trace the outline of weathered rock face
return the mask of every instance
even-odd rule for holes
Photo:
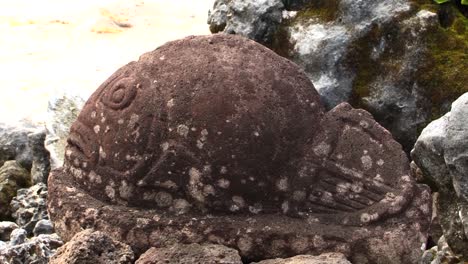
[[[236,250],[221,245],[209,244],[206,245],[192,244],[187,245],[177,244],[168,248],[152,248],[145,252],[136,262],[136,264],[158,264],[171,263],[188,264],[195,263],[216,264],[220,263],[225,264],[242,264],[241,258]]]
[[[415,263],[422,253],[421,245],[426,242],[431,214],[431,198],[428,188],[416,184],[410,176],[408,161],[400,146],[385,129],[376,123],[368,112],[354,109],[345,103],[324,114],[317,94],[307,77],[293,64],[252,41],[233,35],[215,35],[189,38],[169,43],[118,70],[93,94],[72,126],[65,155],[65,167],[52,172],[49,179],[49,212],[59,234],[67,241],[83,228],[94,228],[130,245],[139,255],[151,247],[166,247],[178,243],[216,243],[237,249],[245,260],[259,260],[303,254],[317,255],[326,252],[340,252],[355,263]]]
[[[216,1],[214,5],[213,12],[209,14],[208,23],[212,32],[216,32],[223,31],[230,34],[238,34],[262,43],[271,43],[276,32],[282,20],[282,13],[284,6],[281,0],[259,0],[236,1],[222,0],[224,1]],[[238,19],[228,19],[227,14],[233,15]]]
[[[416,164],[420,167],[428,181],[432,182],[439,192],[438,205],[439,217],[446,241],[455,254],[461,254],[466,259],[468,259],[467,243],[468,239],[468,214],[466,210],[468,207],[468,186],[466,176],[468,171],[467,160],[468,128],[468,93],[466,93],[453,103],[451,112],[428,125],[423,131],[421,135],[418,139],[412,152],[412,156]]]
[[[50,154],[46,149],[44,143],[46,138],[46,134],[45,129],[37,131],[28,134],[28,144],[31,150],[32,154],[31,180],[33,184],[43,183],[47,184],[47,180],[50,169]]]
[[[28,187],[31,183],[30,176],[29,172],[14,161],[6,161],[0,169],[0,219],[7,219],[11,217],[10,203],[12,199],[16,196],[18,189]]]
[[[283,9],[279,4],[273,9],[270,1],[260,1],[255,5],[244,4],[244,0],[216,0],[208,20],[211,32],[223,32],[243,35],[270,47],[279,54],[291,59],[304,69],[318,91],[326,107],[330,109],[342,102],[348,101],[355,107],[361,107],[372,113],[378,122],[391,131],[394,136],[404,147],[406,151],[410,151],[420,131],[430,120],[432,116],[439,116],[445,112],[449,104],[464,92],[468,91],[466,85],[468,79],[456,70],[468,67],[468,63],[465,55],[468,48],[467,33],[467,18],[450,4],[440,7],[430,1],[410,0],[381,0],[369,1],[339,0],[321,1],[283,0]],[[255,12],[260,17],[270,17],[283,11],[282,19],[266,19],[259,23],[249,17]],[[443,28],[438,21],[448,12],[451,17],[449,23]],[[236,6],[243,6],[243,12],[236,12]],[[233,27],[248,30],[233,30]],[[266,35],[265,27],[269,29]]]
[[[105,234],[101,232],[89,230],[85,230],[73,236],[73,239],[58,249],[55,255],[51,258],[49,263],[54,264],[68,263],[71,264],[105,264],[109,263],[116,264],[128,264],[133,263],[134,258],[134,254],[129,246],[120,242],[114,240]]]
[[[342,253],[325,253],[318,256],[302,255],[296,256],[291,258],[283,259],[277,258],[279,259],[274,259],[261,261],[255,264],[351,264]]]
[[[70,127],[77,117],[85,102],[84,98],[88,98],[90,96],[83,91],[69,90],[65,90],[65,91],[56,95],[55,97],[51,98],[48,104],[48,116],[46,124],[46,129],[47,133],[45,143],[47,149],[50,153],[51,168],[57,168],[62,166],[65,151],[66,141],[69,133]]]

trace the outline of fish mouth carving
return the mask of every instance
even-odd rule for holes
[[[98,158],[97,143],[96,139],[92,135],[92,131],[83,124],[77,121],[72,128],[69,136],[67,140],[66,157],[71,165],[78,168],[86,169],[90,166],[95,166]]]

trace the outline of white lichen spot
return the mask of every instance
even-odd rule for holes
[[[251,238],[247,237],[242,237],[238,239],[237,245],[239,249],[242,253],[246,253],[250,251],[251,250],[253,246],[253,242]]]
[[[187,136],[189,132],[189,127],[183,124],[182,124],[177,127],[177,133],[182,136],[184,137],[188,137]]]
[[[103,116],[101,119],[101,123],[104,123],[106,120],[107,119]]]
[[[101,145],[99,148],[99,156],[103,159],[104,159],[108,156],[107,155],[103,149]]]
[[[322,249],[326,247],[327,245],[327,244],[322,236],[316,235],[315,234],[312,240],[312,243],[314,247],[318,249]]]
[[[201,187],[202,187],[201,178],[202,174],[199,170],[193,167],[189,169],[189,183],[188,190],[191,196],[196,200],[200,202],[204,202],[204,198],[203,193]]]
[[[368,155],[366,155],[361,157],[361,162],[364,170],[368,170],[372,168],[373,164],[372,158]]]
[[[306,192],[302,191],[294,191],[293,194],[293,199],[296,201],[301,201],[305,200],[306,196],[307,196]]]
[[[82,166],[85,170],[88,166],[88,163],[87,162],[83,162],[82,165]]]
[[[384,160],[380,159],[377,161],[377,165],[380,166],[382,166],[384,164]]]
[[[213,195],[214,197],[215,193],[215,190],[213,186],[211,185],[205,185],[203,188],[203,192],[204,196]]]
[[[355,193],[361,193],[363,190],[363,183],[361,182],[356,182],[358,183],[353,183],[351,186],[351,190]]]
[[[370,222],[371,218],[371,217],[368,213],[364,213],[362,214],[361,214],[360,218],[361,222],[366,223]]]
[[[289,210],[289,202],[287,201],[285,201],[281,204],[281,208],[283,213],[287,213]]]
[[[128,126],[129,128],[133,128],[137,123],[139,119],[139,116],[137,114],[133,113],[130,117],[129,123]]]
[[[176,214],[181,215],[179,214],[184,214],[188,212],[191,206],[191,204],[187,201],[184,199],[175,199],[173,203],[172,209],[174,210]]]
[[[287,191],[289,186],[288,178],[284,177],[282,178],[281,178],[276,182],[276,186],[278,190],[283,191]]]
[[[197,140],[197,148],[202,149],[203,149],[204,144],[201,140]]]
[[[254,133],[254,136],[259,137],[260,135],[258,131],[254,131],[253,135]]]
[[[377,174],[373,179],[373,183],[377,186],[382,186],[384,182],[384,181],[380,174]]]
[[[93,171],[92,170],[89,174],[89,179],[92,183],[96,183],[98,184],[102,183],[102,181],[101,176],[97,174]]]
[[[124,120],[122,119],[120,119],[116,122],[120,125],[122,125],[124,122]]]
[[[165,60],[165,56],[164,55],[159,58],[162,62],[163,61]]]
[[[235,205],[237,205],[238,208],[242,208],[245,207],[245,203],[244,199],[240,196],[233,196],[232,198],[232,202],[233,201]]]
[[[406,182],[411,182],[411,177],[407,175],[403,175],[405,176],[402,176],[402,180]]]
[[[70,158],[73,153],[72,151],[68,149],[69,150],[66,150],[65,154],[67,158]]]
[[[359,122],[360,126],[364,128],[368,128],[369,127],[369,123],[363,120]]]
[[[96,134],[98,134],[100,131],[100,127],[101,126],[97,125],[96,126],[95,125],[93,129]]]
[[[350,186],[351,184],[350,183],[346,183],[342,182],[343,183],[338,183],[336,187],[337,193],[341,193],[342,194],[348,192],[351,186]]]
[[[335,157],[339,160],[341,160],[343,157],[343,155],[341,154],[339,154]]]
[[[111,199],[113,200],[115,197],[115,190],[112,186],[108,185],[107,187],[106,185],[105,191],[106,195]]]
[[[155,195],[157,195],[153,192],[144,192],[143,195],[143,200],[148,201],[153,200],[155,199]]]
[[[97,114],[94,110],[91,114],[91,118],[94,118],[92,119],[96,118]]]
[[[108,133],[110,131],[110,127],[108,126],[106,126],[104,133]]]
[[[160,146],[163,151],[167,151],[169,148],[169,143],[167,142],[162,142],[164,143],[160,144]]]
[[[217,185],[221,188],[225,189],[229,188],[230,184],[230,181],[224,178],[222,178],[217,181]]]
[[[168,207],[172,204],[173,200],[172,196],[168,193],[163,191],[156,193],[155,198],[156,203],[159,207],[163,208]]]
[[[167,107],[172,108],[175,104],[174,103],[174,99],[173,98],[171,99],[167,102]]]
[[[330,153],[331,150],[330,145],[324,142],[322,142],[316,146],[313,150],[315,154],[321,157],[326,156]]]
[[[226,174],[227,172],[228,171],[226,166],[222,166],[220,170],[221,175],[222,174]]]
[[[250,206],[248,207],[249,211],[250,212],[254,214],[257,214],[261,212],[262,210],[262,205],[260,203],[256,203],[252,206]]]
[[[120,197],[126,200],[128,200],[131,196],[133,194],[133,190],[132,186],[128,184],[125,180],[122,180],[121,182],[121,186],[119,187],[119,191]]]
[[[207,135],[208,137],[208,130],[207,129],[203,129],[201,132],[201,135],[206,137]]]

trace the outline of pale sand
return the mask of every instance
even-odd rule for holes
[[[74,0],[0,0],[0,122],[12,122],[25,118],[42,123],[46,117],[47,103],[50,97],[64,90],[71,90],[88,96],[109,76],[117,69],[127,63],[138,58],[142,53],[153,50],[168,41],[182,38],[191,35],[199,35],[210,34],[206,21],[208,12],[214,0],[149,0],[141,1],[122,0],[118,1]],[[130,28],[118,27],[116,23],[123,25],[130,24]],[[102,31],[107,33],[96,33]]]

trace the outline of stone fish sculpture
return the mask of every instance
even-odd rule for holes
[[[168,43],[121,68],[99,87],[86,104],[70,130],[63,168],[53,171],[49,178],[49,212],[59,234],[66,240],[85,227],[103,231],[131,245],[138,254],[153,246],[159,247],[176,243],[217,243],[236,248],[246,260],[252,260],[336,251],[359,263],[414,263],[422,252],[419,248],[426,240],[430,216],[430,192],[426,187],[417,185],[409,174],[408,161],[400,146],[366,111],[354,109],[345,103],[325,113],[313,86],[303,72],[294,64],[252,41],[237,36],[219,35],[192,37]]]

